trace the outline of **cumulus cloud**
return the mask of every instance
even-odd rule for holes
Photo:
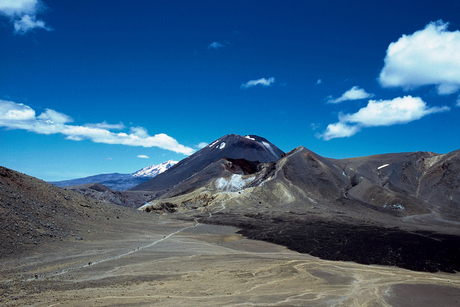
[[[325,132],[322,134],[318,135],[318,137],[323,139],[327,141],[334,138],[338,138],[349,137],[355,134],[360,131],[360,127],[357,125],[349,125],[345,123],[341,122],[336,122],[338,123],[330,124],[328,125]]]
[[[457,92],[460,88],[460,31],[451,32],[447,30],[449,24],[440,20],[439,21],[430,23],[423,29],[415,32],[409,35],[404,35],[394,42],[389,45],[384,62],[384,66],[379,76],[379,82],[384,87],[400,87],[406,90],[410,90],[427,85],[436,85],[438,94],[443,95],[451,94]]]
[[[0,121],[7,121],[12,123],[15,121],[27,121],[35,118],[35,111],[30,107],[20,103],[19,104],[9,101],[0,100]]]
[[[405,96],[389,100],[370,100],[367,106],[362,108],[357,112],[353,114],[339,114],[339,122],[333,124],[329,124],[323,134],[318,135],[318,137],[327,140],[335,138],[349,137],[355,134],[365,127],[388,126],[399,124],[405,124],[422,118],[430,114],[449,111],[451,109],[447,106],[441,107],[428,107],[424,101],[420,97]]]
[[[425,102],[419,97],[405,96],[403,97],[399,97],[392,100],[370,100],[367,106],[360,109],[357,113],[344,115],[340,119],[341,122],[356,123],[367,127],[376,126],[388,126],[398,124],[403,124],[420,119],[425,116],[434,113],[449,111],[450,107],[434,107],[428,108]]]
[[[125,128],[123,124],[118,124],[112,125],[105,122],[99,124],[79,125],[71,125],[72,118],[62,113],[49,109],[37,116],[35,110],[26,105],[10,101],[0,100],[0,127],[4,127],[8,129],[21,129],[40,134],[62,134],[66,136],[66,139],[75,141],[90,140],[97,143],[127,145],[128,146],[157,147],[186,155],[192,154],[195,151],[191,148],[178,143],[174,138],[162,133],[150,136],[145,128],[141,127],[131,127],[129,133],[123,132],[116,133],[109,130],[119,130]]]
[[[330,96],[328,98],[327,103],[331,103],[335,104],[336,103],[340,103],[344,101],[353,100],[357,100],[369,98],[370,98],[376,95],[368,93],[366,91],[358,86],[353,86],[352,88],[343,93],[341,97],[335,99]]]
[[[39,115],[37,118],[44,121],[48,123],[64,123],[73,122],[72,118],[62,113],[60,113],[54,110],[48,109],[46,109],[46,111]]]
[[[322,84],[322,79],[318,79],[316,83],[316,85],[318,85]]]
[[[256,80],[251,80],[241,85],[241,88],[246,89],[259,85],[265,87],[271,86],[275,81],[275,79],[274,77],[268,78],[270,79],[263,78]]]
[[[146,155],[139,155],[136,157],[144,159],[148,159],[150,158]]]
[[[36,0],[2,0],[0,3],[0,15],[3,15],[10,19],[10,21],[13,25],[14,29],[14,33],[19,34],[24,34],[33,29],[38,28],[44,29],[49,31],[53,29],[47,26],[43,20],[37,20],[36,14],[45,7],[42,1]]]

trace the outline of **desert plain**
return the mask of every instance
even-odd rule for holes
[[[166,214],[150,214],[129,209],[118,212],[116,220],[97,216],[77,230],[81,235],[62,240],[56,238],[44,244],[38,244],[34,250],[17,257],[8,257],[1,260],[1,304],[5,306],[420,306],[458,306],[460,301],[460,274],[418,272],[394,267],[358,264],[351,262],[329,261],[292,251],[284,247],[266,242],[246,239],[237,233],[238,228],[175,220]]]

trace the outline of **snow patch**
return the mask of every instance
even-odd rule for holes
[[[219,149],[223,149],[226,145],[226,143],[224,142],[222,142],[219,147]]]
[[[220,190],[227,191],[235,191],[242,190],[245,186],[251,182],[253,178],[251,177],[247,178],[243,178],[243,175],[238,174],[234,174],[231,178],[227,179],[225,178],[220,178],[216,180],[216,188]]]
[[[252,138],[248,135],[246,135],[245,138],[255,141],[256,141],[255,138]]]
[[[383,164],[385,165],[381,165],[381,166],[377,168],[379,170],[386,167],[390,165],[391,164]]]
[[[132,174],[132,177],[149,177],[153,178],[157,175],[162,173],[174,165],[178,163],[178,161],[169,160],[158,165],[154,165],[148,166]]]
[[[277,157],[277,156],[273,149],[270,145],[269,143],[262,141],[262,143],[270,152],[270,154],[271,152],[273,156]]]
[[[217,142],[218,144],[218,140],[209,145],[209,147],[213,147]]]

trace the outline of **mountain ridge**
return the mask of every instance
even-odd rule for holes
[[[95,183],[103,184],[105,186],[113,190],[119,191],[123,191],[127,190],[152,178],[165,171],[177,163],[177,161],[169,160],[159,164],[145,167],[133,173],[127,174],[116,173],[102,174],[95,175],[82,178],[79,178],[61,181],[56,181],[48,182],[59,187],[68,187],[81,185]]]
[[[438,154],[430,152],[387,153],[355,158],[336,159],[323,157],[303,146],[299,146],[286,154],[263,138],[251,135],[244,136],[226,135],[213,142],[205,148],[181,161],[161,175],[131,189],[133,191],[147,191],[155,193],[154,201],[185,194],[204,187],[210,191],[218,192],[220,187],[232,190],[238,189],[234,185],[238,180],[238,188],[242,190],[266,184],[281,172],[280,182],[300,190],[307,200],[323,201],[325,199],[335,202],[342,198],[362,202],[375,209],[381,210],[385,208],[400,209],[400,213],[416,211],[426,214],[440,206],[446,216],[451,207],[460,206],[460,193],[455,191],[460,187],[460,181],[453,175],[460,170],[460,149],[446,154]],[[262,148],[276,148],[277,154],[269,158],[257,159]],[[442,186],[433,191],[433,185]],[[406,203],[405,207],[397,202]],[[238,150],[230,149],[234,145]],[[445,191],[442,196],[439,190]]]

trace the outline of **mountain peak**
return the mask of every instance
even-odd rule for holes
[[[150,179],[165,171],[176,164],[177,161],[170,160],[157,165],[153,165],[145,167],[131,174],[121,174],[117,173],[105,174],[101,174],[87,177],[54,182],[49,182],[59,187],[63,187],[76,186],[93,183],[97,183],[102,184],[111,189],[118,191],[123,191],[133,187]]]
[[[277,161],[284,153],[284,152],[264,138],[256,135],[248,135],[244,136],[233,134],[228,134],[216,140],[206,147],[193,155],[202,155],[205,151],[207,155],[216,149],[224,152],[216,154],[220,158],[224,157],[238,159],[242,158],[250,161],[269,162]],[[226,153],[223,156],[222,153]]]
[[[178,163],[178,161],[169,160],[157,165],[153,165],[145,167],[140,170],[139,170],[132,174],[132,177],[147,177],[151,178],[165,171],[172,166]]]
[[[133,188],[131,190],[162,191],[173,186],[194,175],[213,163],[223,158],[236,159],[244,159],[249,161],[268,162],[274,162],[281,158],[284,152],[264,138],[254,135],[248,135],[244,136],[233,134],[228,134],[216,140],[192,155],[186,158],[167,171],[156,177]]]

